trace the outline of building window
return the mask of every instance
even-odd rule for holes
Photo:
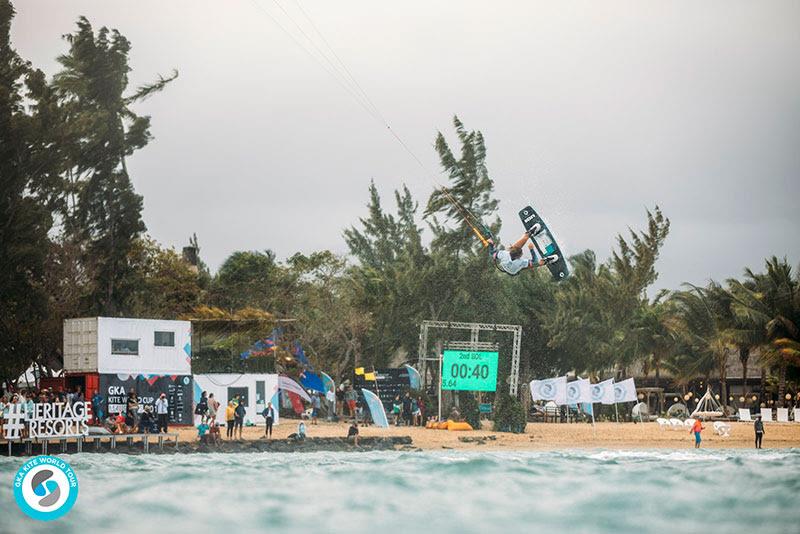
[[[175,347],[175,332],[159,331],[154,331],[154,345],[158,347]]]
[[[115,355],[138,355],[139,353],[138,349],[139,341],[130,339],[111,339],[111,353]]]

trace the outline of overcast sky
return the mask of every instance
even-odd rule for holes
[[[673,225],[659,264],[658,288],[741,275],[744,266],[761,269],[766,255],[787,256],[795,266],[800,256],[800,1],[643,2],[431,2],[299,1],[372,101],[427,168],[439,172],[433,142],[438,129],[453,140],[451,117],[457,113],[468,128],[481,130],[486,138],[489,170],[501,203],[505,242],[522,232],[515,212],[530,201],[549,222],[568,254],[591,248],[607,259],[616,233],[645,224],[645,209],[659,204]],[[77,17],[84,14],[95,27],[114,27],[131,40],[132,87],[178,68],[181,76],[164,91],[134,109],[152,116],[153,142],[130,159],[129,167],[136,190],[144,196],[144,218],[150,234],[164,245],[181,248],[196,231],[205,261],[215,270],[232,251],[273,249],[280,257],[322,249],[347,252],[341,232],[364,214],[369,180],[374,179],[388,204],[392,191],[406,182],[423,205],[432,187],[431,179],[373,117],[271,19],[270,15],[302,41],[293,19],[312,37],[316,35],[294,0],[136,0],[17,0],[12,39],[20,54],[50,75],[56,71],[55,57],[67,49],[60,36],[74,30]]]

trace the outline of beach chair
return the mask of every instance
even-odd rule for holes
[[[746,408],[739,408],[739,421],[742,422],[753,422],[753,420],[751,416],[750,410]]]
[[[725,422],[717,421],[713,423],[713,428],[716,434],[722,437],[730,437],[731,425]]]
[[[776,416],[777,422],[788,423],[789,421],[789,410],[786,408],[777,408],[776,411]]]
[[[677,430],[682,429],[684,428],[683,423],[680,419],[675,418],[671,418],[669,421],[671,431],[672,430]]]
[[[665,430],[666,428],[670,428],[670,421],[664,418],[657,418],[656,421],[659,426],[660,430]]]
[[[762,422],[773,422],[772,415],[772,409],[770,408],[761,408],[761,416]]]

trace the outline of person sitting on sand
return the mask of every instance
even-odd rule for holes
[[[357,421],[353,420],[350,427],[349,426],[347,438],[349,440],[352,438],[355,446],[358,446],[359,435],[359,431]]]
[[[215,423],[211,426],[209,436],[210,434],[210,441],[215,445],[219,446],[221,444],[220,423]]]
[[[200,443],[207,444],[208,442],[208,438],[207,434],[209,430],[209,426],[206,422],[202,422],[197,426],[198,432],[198,436]]]
[[[138,428],[139,433],[150,433],[153,429],[154,423],[153,412],[152,406],[146,405],[139,419],[139,423]]]
[[[113,414],[109,414],[107,418],[106,418],[104,422],[104,426],[109,432],[113,433],[117,433],[117,417]]]
[[[127,432],[128,428],[126,422],[126,417],[121,410],[116,418],[116,433],[123,434]]]
[[[701,438],[701,432],[704,428],[701,421],[698,418],[694,423],[689,433],[694,433],[695,437],[695,448],[700,448]]]

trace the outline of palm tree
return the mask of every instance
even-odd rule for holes
[[[676,347],[675,333],[672,327],[674,316],[674,309],[670,302],[661,300],[666,295],[662,292],[652,303],[644,302],[635,313],[631,323],[629,342],[635,343],[637,355],[641,355],[643,366],[643,370],[647,375],[652,370],[655,375],[655,386],[659,387],[660,373],[664,362],[668,360]]]
[[[800,365],[800,275],[792,270],[786,259],[779,259],[774,256],[766,261],[766,272],[755,274],[748,268],[745,272],[746,282],[731,281],[731,293],[735,297],[731,307],[738,318],[755,329],[760,328],[764,335],[761,346],[767,364],[778,368],[778,394],[780,402],[784,402],[787,367]]]
[[[712,282],[705,288],[690,285],[688,290],[674,293],[671,298],[677,312],[677,320],[674,324],[675,332],[688,345],[699,360],[696,364],[697,368],[717,368],[720,380],[720,395],[724,403],[727,398],[727,363],[732,350],[732,337],[733,316],[730,309],[730,296],[718,283]]]

